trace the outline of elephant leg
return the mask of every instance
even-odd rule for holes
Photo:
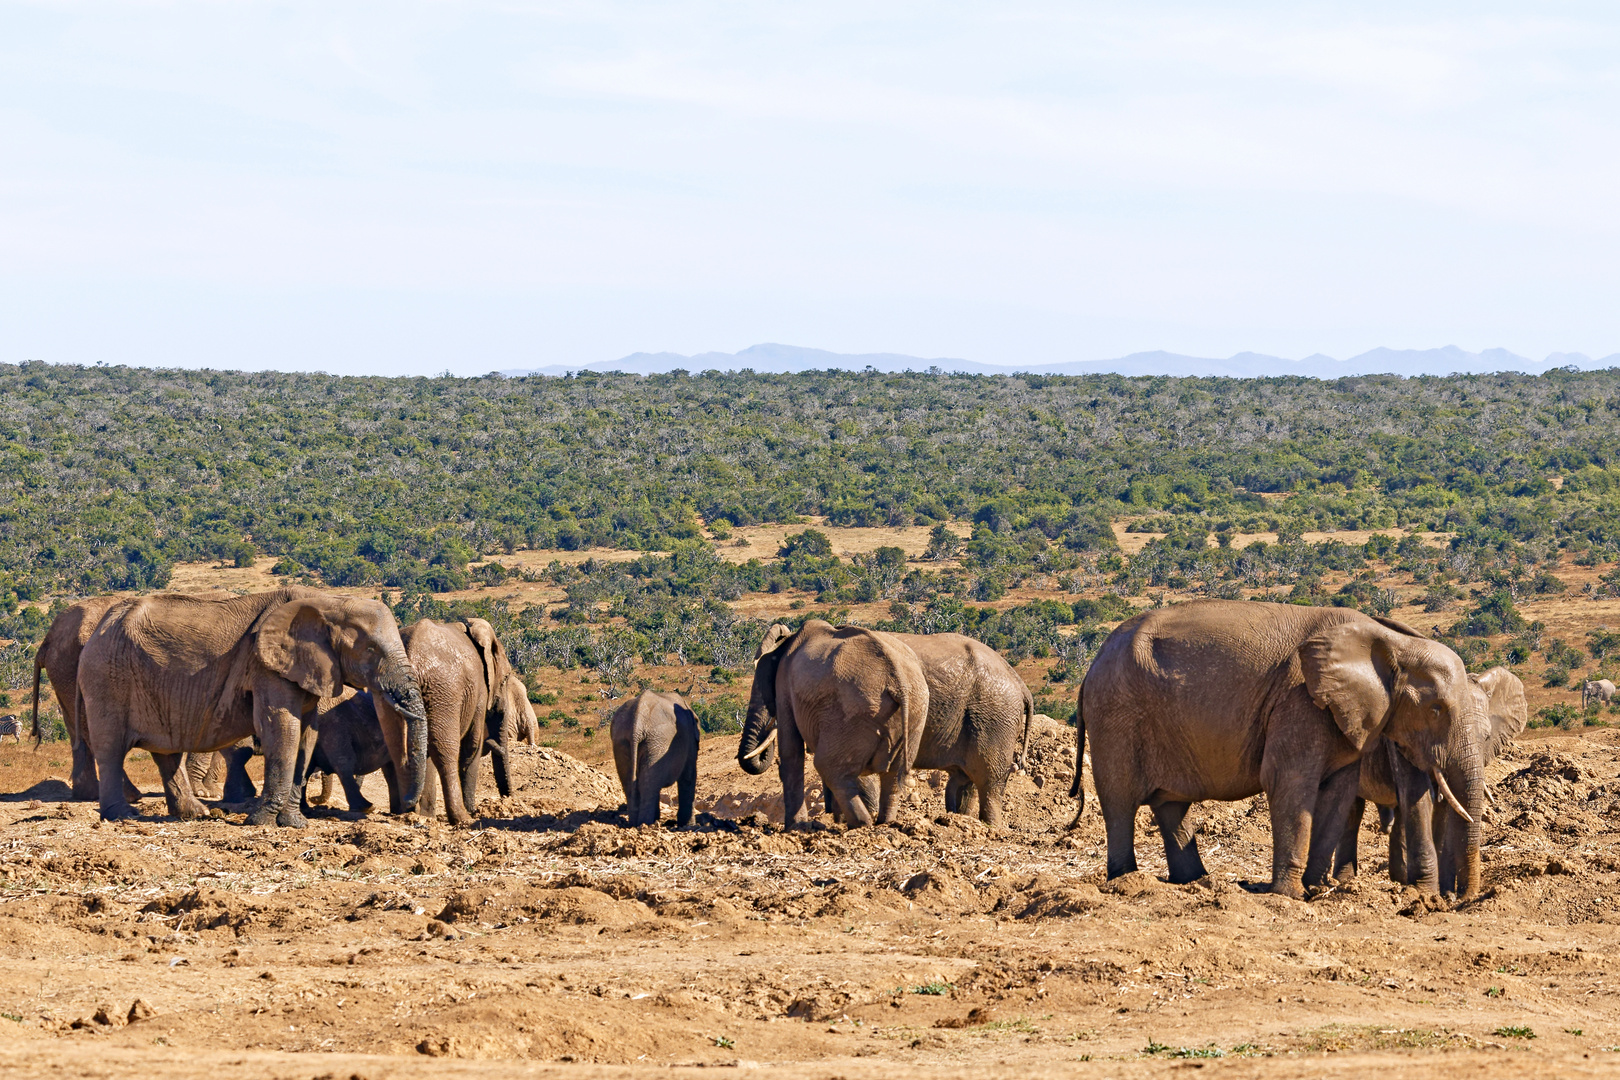
[[[321,786],[318,794],[308,797],[308,801],[314,805],[327,806],[330,802],[331,795],[334,789],[333,775],[329,772],[325,771],[312,770],[309,779],[313,780],[317,775],[321,781]]]
[[[1338,882],[1347,883],[1354,881],[1359,874],[1359,833],[1365,810],[1365,800],[1358,795],[1353,801],[1335,852],[1333,875]]]
[[[109,737],[104,746],[96,752],[96,758],[99,780],[100,818],[109,821],[131,819],[137,815],[126,798],[124,789],[125,783],[123,763],[127,751],[120,746],[114,747]]]
[[[869,814],[876,814],[879,810],[882,797],[882,786],[880,776],[872,774],[863,774],[859,779],[861,798]]]
[[[208,816],[207,808],[194,796],[191,786],[189,772],[184,759],[189,755],[152,753],[153,758],[158,767],[170,816],[185,819],[203,818]]]
[[[844,818],[846,827],[870,826],[873,822],[872,816],[861,797],[862,793],[858,776],[846,773],[832,777],[828,786],[829,792],[836,793]]]
[[[975,781],[974,785],[978,793],[979,807],[979,818],[985,824],[993,828],[1001,827],[1003,820],[1003,808],[1008,777],[997,778],[989,776]]]
[[[1138,870],[1135,854],[1135,820],[1138,803],[1134,800],[1127,801],[1123,799],[1111,800],[1099,797],[1099,805],[1104,818],[1107,847],[1107,878],[1112,879]]]
[[[253,781],[247,770],[247,765],[253,756],[253,749],[250,745],[244,746],[232,746],[221,752],[226,761],[226,776],[222,801],[228,804],[246,803],[257,798],[257,792]]]
[[[1205,875],[1206,871],[1198,852],[1196,840],[1186,819],[1191,803],[1186,801],[1170,801],[1153,804],[1151,810],[1163,838],[1171,883],[1181,884],[1197,880]]]
[[[382,770],[389,794],[391,814],[399,814],[403,812],[403,788],[400,782],[398,772],[390,760],[382,766]],[[360,801],[364,807],[363,812],[369,812],[372,805],[362,797]],[[356,781],[355,794],[359,795],[360,789],[357,778],[350,774],[352,779]],[[351,803],[351,809],[355,808]]]
[[[452,826],[464,827],[472,823],[461,794],[459,742],[448,739],[430,740],[429,753],[436,773],[442,795],[442,802],[446,817]]]
[[[502,799],[510,797],[512,791],[510,777],[508,757],[506,749],[498,744],[491,752],[491,760],[492,770],[498,793]]]
[[[1389,749],[1391,771],[1398,800],[1397,827],[1392,827],[1391,836],[1400,835],[1404,848],[1404,883],[1413,885],[1426,895],[1439,895],[1438,860],[1433,838],[1434,795],[1432,782],[1425,772],[1408,762],[1404,755],[1391,745]]]
[[[76,801],[95,801],[101,796],[96,759],[88,743],[77,730],[77,723],[68,723],[72,761],[71,771],[72,799]],[[122,776],[121,766],[118,774]]]
[[[1388,831],[1388,858],[1390,880],[1399,885],[1408,884],[1406,861],[1405,831],[1403,818],[1397,807],[1392,816],[1392,824]]]
[[[301,795],[295,797],[294,784],[303,725],[299,714],[282,705],[256,704],[256,714],[262,708],[262,717],[255,717],[263,749],[265,768],[263,791],[258,804],[248,815],[248,825],[267,825],[273,822],[281,827],[302,828],[308,824],[300,809]]]
[[[802,736],[793,723],[778,722],[778,769],[783,788],[784,821],[786,825],[803,824],[808,820],[804,802],[804,784],[805,752]],[[828,804],[832,805],[835,795],[823,777],[823,781]]]
[[[1349,817],[1351,804],[1356,802],[1360,778],[1360,764],[1358,760],[1335,771],[1321,784],[1313,814],[1313,827],[1304,881],[1305,885],[1318,886],[1327,882],[1336,850],[1343,839],[1344,831],[1340,824]]]
[[[686,763],[677,781],[677,827],[685,828],[692,824],[697,778],[697,758],[696,747],[687,754]]]
[[[436,768],[430,758],[423,786],[422,794],[418,804],[418,813],[427,818],[437,817],[440,799],[440,783]]]
[[[1310,846],[1314,809],[1319,783],[1316,775],[1288,774],[1277,778],[1278,782],[1266,792],[1270,808],[1273,844],[1273,866],[1270,892],[1298,899],[1304,899],[1304,877]]]
[[[962,798],[965,791],[971,791],[972,783],[965,773],[957,767],[948,771],[945,792],[945,801],[947,813],[961,813]]]
[[[484,740],[484,725],[482,721],[476,721],[463,738],[460,750],[460,782],[463,804],[470,817],[477,817],[477,790]]]
[[[338,773],[338,779],[343,788],[348,809],[353,812],[368,813],[374,809],[373,804],[362,795],[360,781],[352,772]]]

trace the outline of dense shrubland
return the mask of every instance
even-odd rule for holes
[[[725,671],[747,660],[761,627],[735,617],[727,603],[746,592],[812,591],[819,610],[886,600],[894,628],[971,632],[1015,657],[1060,654],[1060,671],[1081,670],[1096,628],[1129,610],[1121,598],[1171,590],[1235,598],[1284,588],[1287,599],[1389,612],[1395,598],[1371,580],[1369,561],[1413,573],[1426,588],[1422,614],[1460,642],[1506,633],[1538,655],[1509,616],[1514,599],[1563,587],[1549,568],[1561,551],[1594,566],[1620,557],[1620,372],[1320,381],[847,373],[395,379],[28,365],[0,369],[0,637],[37,641],[49,614],[22,602],[163,585],[176,560],[273,558],[289,578],[401,590],[401,613],[441,613],[427,594],[498,582],[508,572],[477,557],[502,550],[604,546],[672,554],[546,570],[568,599],[556,617],[482,606],[513,642],[520,665],[586,665],[621,687],[637,656],[672,656]],[[776,562],[733,565],[718,558],[701,533],[761,522],[793,523],[812,513],[848,526],[972,521],[971,539],[937,528],[925,560],[909,563],[896,548],[843,560],[814,528],[792,536]],[[1401,525],[1456,534],[1447,548],[1377,537],[1365,546],[1302,543],[1304,531]],[[1118,552],[1108,522],[1128,515],[1162,537],[1131,559]],[[1073,597],[997,611],[983,606],[1032,583]],[[1277,544],[1230,547],[1234,533],[1276,531]],[[1563,653],[1547,659],[1551,671],[1569,669]]]

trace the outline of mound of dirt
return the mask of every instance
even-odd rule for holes
[[[512,801],[534,805],[541,813],[561,813],[573,810],[613,810],[623,804],[623,793],[618,780],[555,748],[520,745],[515,747],[512,770],[515,782]]]
[[[452,893],[437,919],[446,924],[468,924],[494,927],[534,921],[576,925],[593,925],[619,929],[657,918],[647,906],[634,899],[620,899],[596,888],[586,887],[570,882],[554,887],[500,884]]]

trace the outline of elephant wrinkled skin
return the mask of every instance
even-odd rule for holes
[[[404,723],[387,733],[395,760],[408,756],[406,807],[414,808],[425,772],[426,720],[416,682],[391,611],[379,601],[334,596],[303,588],[284,588],[270,592],[224,599],[163,594],[119,602],[102,619],[80,655],[78,689],[84,729],[97,758],[102,816],[110,820],[133,816],[119,783],[124,757],[136,746],[151,751],[158,764],[171,814],[193,817],[204,813],[179,762],[179,753],[216,751],[255,734],[265,754],[264,789],[248,820],[252,824],[305,825],[292,789],[305,717],[322,697],[335,696],[348,684],[393,701]]]
[[[1442,774],[1453,724],[1485,724],[1480,696],[1456,653],[1391,620],[1377,620],[1354,610],[1239,601],[1197,601],[1142,613],[1121,624],[1105,641],[1080,690],[1075,794],[1081,798],[1079,765],[1089,733],[1095,784],[1107,832],[1109,878],[1135,871],[1134,831],[1137,806],[1149,804],[1163,837],[1172,882],[1191,882],[1206,873],[1185,816],[1192,802],[1267,795],[1273,833],[1272,891],[1300,899],[1306,884],[1325,880],[1358,784],[1362,752],[1380,735],[1398,747],[1409,762],[1433,778],[1441,797],[1457,801]],[[1463,739],[1464,799],[1473,803],[1483,785],[1483,767]],[[1478,867],[1477,834],[1464,860]]]
[[[416,672],[428,718],[428,753],[437,775],[428,777],[428,789],[422,801],[422,812],[431,814],[437,801],[433,787],[443,788],[445,815],[454,826],[470,825],[475,813],[479,763],[484,753],[492,753],[497,784],[504,796],[510,791],[509,750],[513,742],[526,736],[533,741],[538,725],[521,679],[515,674],[488,621],[471,617],[456,623],[440,623],[424,618],[400,631],[407,655]],[[394,703],[380,699],[374,702],[380,718],[393,713]]]
[[[738,753],[739,763],[757,773],[764,767],[753,763],[770,751],[769,736],[774,734],[780,750],[778,767],[783,786],[784,820],[790,824],[804,822],[804,756],[808,750],[827,793],[827,804],[845,823],[867,825],[874,819],[864,800],[860,777],[873,773],[881,777],[877,821],[893,820],[896,794],[907,782],[928,717],[929,687],[914,652],[893,635],[857,627],[837,627],[812,618],[797,633],[778,623],[769,629],[757,656],[746,721]]]
[[[686,827],[693,819],[700,731],[697,718],[680,695],[647,690],[618,706],[611,719],[610,729],[615,765],[625,796],[629,825],[657,824],[660,816],[660,792],[671,785],[677,786],[677,826]]]

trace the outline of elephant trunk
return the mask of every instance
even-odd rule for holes
[[[1482,755],[1477,744],[1471,744],[1462,754],[1456,772],[1460,774],[1461,799],[1471,820],[1464,821],[1459,814],[1451,823],[1460,851],[1456,864],[1458,874],[1455,891],[1458,898],[1469,899],[1477,895],[1483,883],[1481,855],[1481,838],[1486,799],[1486,783]]]
[[[752,775],[762,774],[773,762],[776,752],[775,740],[776,730],[775,722],[756,693],[756,699],[750,703],[738,752],[738,762],[743,770]]]
[[[402,795],[402,812],[409,813],[415,811],[424,789],[427,775],[428,723],[425,706],[411,666],[402,649],[397,656],[391,657],[379,671],[372,688],[373,693],[385,697],[405,719],[405,736],[404,789]]]

